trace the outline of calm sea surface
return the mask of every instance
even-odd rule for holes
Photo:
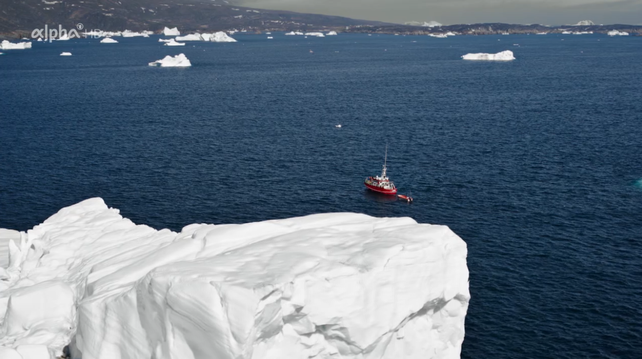
[[[448,225],[468,243],[471,297],[462,358],[641,358],[642,352],[642,182],[642,37],[609,38],[603,35],[491,36],[438,39],[424,37],[345,35],[320,39],[277,35],[270,41],[266,35],[239,35],[234,44],[190,43],[184,48],[165,48],[154,38],[119,39],[119,45],[99,44],[97,40],[74,40],[50,44],[34,43],[33,50],[7,51],[0,58],[0,226],[26,231],[63,207],[97,195],[137,223],[176,230],[189,223],[239,223],[325,212],[350,211],[379,216],[410,216],[421,222]],[[364,191],[363,178],[380,172],[387,142],[389,173],[402,193],[414,196],[415,204],[391,201]],[[511,49],[518,60],[506,63],[462,61],[459,56],[471,52],[496,52]],[[147,63],[183,51],[194,65],[186,69],[147,67]],[[61,51],[72,51],[73,57],[58,57]]]

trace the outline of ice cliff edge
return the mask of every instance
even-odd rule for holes
[[[464,322],[469,300],[466,244],[447,227],[417,223],[409,218],[377,218],[355,213],[334,213],[237,225],[188,224],[180,233],[137,225],[106,206],[101,198],[93,198],[63,209],[28,232],[1,232],[11,236],[9,267],[0,270],[0,358],[32,359],[55,358],[68,343],[72,357],[87,359],[160,359],[377,358],[459,358],[464,335]]]

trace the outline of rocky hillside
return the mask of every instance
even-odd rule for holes
[[[0,34],[7,36],[24,36],[31,33],[32,29],[43,28],[46,24],[51,28],[60,25],[67,29],[75,28],[79,22],[84,29],[117,30],[131,29],[136,31],[145,30],[159,31],[165,26],[178,26],[181,31],[190,31],[194,30],[209,31],[235,29],[245,29],[249,31],[272,30],[319,30],[344,28],[348,26],[369,25],[384,25],[384,23],[352,19],[343,17],[296,13],[292,12],[254,9],[230,5],[221,0],[103,0],[0,0]]]

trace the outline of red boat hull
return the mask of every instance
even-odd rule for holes
[[[396,188],[391,190],[385,189],[380,188],[375,186],[369,185],[368,183],[364,183],[367,188],[373,191],[384,194],[388,194],[393,195],[397,193],[397,189]]]

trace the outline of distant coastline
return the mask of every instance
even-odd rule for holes
[[[459,35],[491,35],[514,34],[562,33],[566,32],[605,33],[614,30],[627,32],[632,36],[642,36],[642,25],[613,24],[609,25],[595,25],[588,21],[576,25],[550,26],[535,24],[528,25],[499,23],[460,24],[429,27],[405,24],[396,24],[343,17],[258,9],[215,3],[203,0],[191,0],[188,4],[170,3],[161,4],[153,0],[142,0],[134,4],[124,2],[114,9],[114,3],[107,0],[99,0],[88,2],[77,0],[43,2],[39,0],[25,0],[19,3],[14,3],[0,14],[0,39],[31,38],[32,31],[47,25],[51,28],[59,26],[70,29],[81,26],[86,30],[121,31],[126,29],[134,31],[148,30],[159,34],[165,26],[178,27],[183,32],[245,31],[249,33],[259,33],[269,31],[304,31],[332,31],[354,33],[417,35],[443,34],[449,32]]]

